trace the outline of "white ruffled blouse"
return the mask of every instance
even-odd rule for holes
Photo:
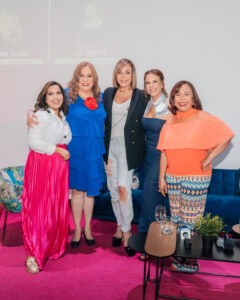
[[[57,144],[67,144],[71,141],[72,137],[71,131],[68,123],[65,118],[64,113],[60,112],[62,119],[59,118],[55,113],[53,109],[49,108],[46,110],[40,110],[36,112],[38,119],[39,124],[34,126],[34,127],[29,129],[29,144],[30,148],[36,152],[44,154],[52,155],[55,151]]]

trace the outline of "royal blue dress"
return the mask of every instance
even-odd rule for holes
[[[69,104],[69,111],[67,116],[67,120],[70,126],[72,133],[72,139],[68,147],[70,153],[69,168],[69,188],[87,192],[87,196],[95,196],[99,195],[104,181],[104,172],[103,154],[105,153],[104,140],[104,122],[106,115],[103,104],[102,102],[98,102],[98,108],[94,110],[89,109],[84,105],[84,101],[79,95],[74,104]]]
[[[146,149],[144,163],[144,172],[143,195],[143,199],[142,203],[141,212],[138,225],[138,232],[147,232],[150,225],[155,219],[155,209],[156,205],[164,205],[163,197],[159,191],[158,184],[160,164],[160,160],[161,152],[156,149],[158,143],[160,132],[166,120],[155,118],[148,118],[142,117],[142,125],[146,132]]]

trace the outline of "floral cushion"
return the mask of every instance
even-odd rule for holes
[[[23,183],[23,175],[24,169],[23,165],[18,167],[13,167],[2,169],[0,172],[0,202],[2,202],[6,205],[7,209],[14,213],[21,212],[22,208],[22,200],[21,202]]]

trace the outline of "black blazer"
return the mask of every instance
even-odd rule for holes
[[[145,132],[141,124],[142,117],[144,113],[148,100],[144,95],[143,92],[138,89],[134,89],[133,91],[129,109],[124,129],[125,145],[126,149],[126,153],[128,168],[130,170],[139,167],[143,163],[145,148]],[[104,159],[107,164],[108,159],[111,134],[112,124],[112,106],[113,102],[117,89],[115,88],[107,88],[103,95],[103,101],[105,110],[107,114],[105,121],[105,144],[106,152],[104,156]]]

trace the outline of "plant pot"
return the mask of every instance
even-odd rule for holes
[[[215,237],[206,237],[202,236],[202,248],[205,249],[209,250],[212,249],[213,243],[215,239]]]

